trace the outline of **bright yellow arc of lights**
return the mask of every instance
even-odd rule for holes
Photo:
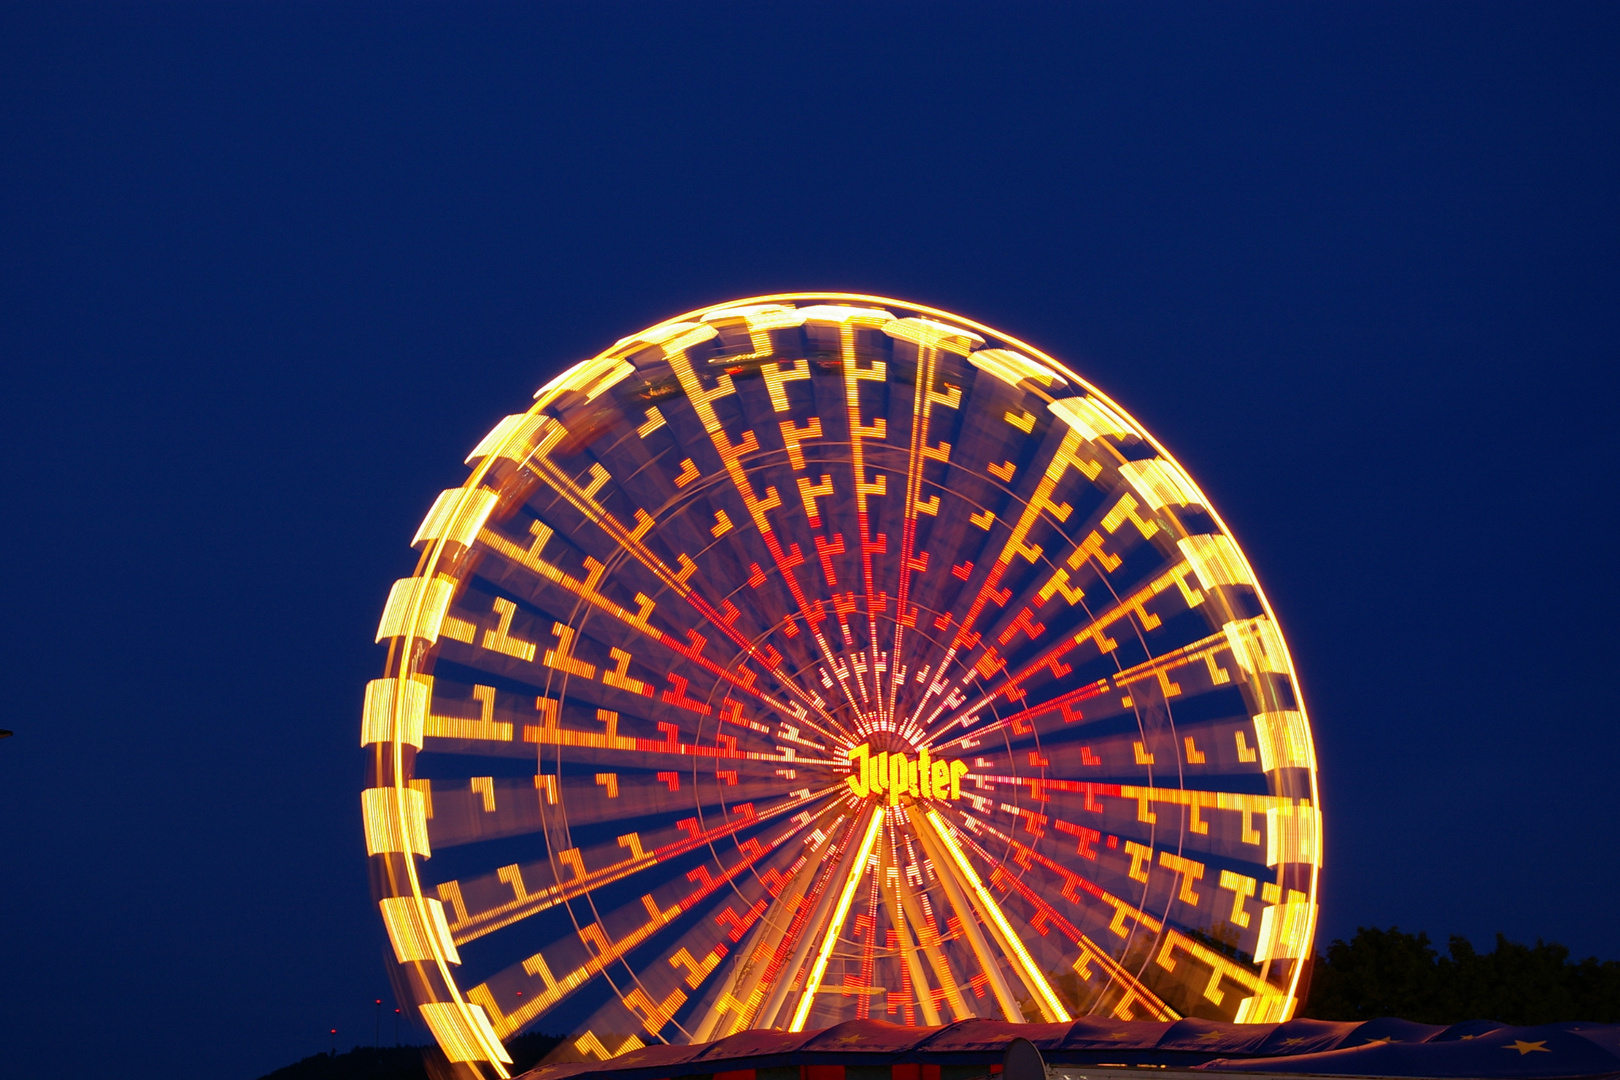
[[[995,922],[1003,938],[1016,954],[1017,958],[1052,1015],[1061,1023],[1072,1019],[1019,939],[1010,926],[999,908],[936,812],[929,809],[926,816],[935,833],[986,911]]]
[[[870,822],[854,860],[851,871],[833,913],[788,1030],[792,1032],[802,1031],[830,959],[831,953],[852,902],[856,888],[863,877],[866,863],[880,833],[883,811],[875,806]]]

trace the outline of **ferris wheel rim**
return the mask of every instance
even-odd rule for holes
[[[859,302],[903,309],[987,334],[992,338],[1024,350],[1118,412],[1159,455],[1180,469],[1179,462],[1150,430],[1099,388],[1045,351],[1007,333],[943,309],[871,294],[832,292],[790,292],[747,297],[698,308],[651,325],[642,335],[671,324],[752,305],[806,301]],[[392,788],[403,793],[411,778],[401,739],[390,740]],[[446,540],[440,539],[428,545],[419,558],[415,577],[431,580],[446,549]],[[403,680],[421,659],[395,654],[401,640],[391,640],[386,670]],[[1259,604],[1267,617],[1279,626],[1274,609],[1240,544],[1234,547],[1249,572]],[[436,967],[454,1002],[464,1005],[468,1003],[444,956],[434,956]],[[461,489],[477,490],[499,459],[493,452],[477,463]],[[414,858],[403,859],[408,892],[419,902],[427,898]],[[594,357],[568,366],[547,385],[553,387],[568,375],[613,354],[628,338]],[[560,391],[549,393],[544,386],[523,416],[536,417]],[[1216,508],[1205,497],[1203,506],[1221,532],[1236,537]],[[1298,671],[1283,636],[1282,641],[1288,678],[1299,687]],[[1315,769],[1309,773],[1310,805],[1321,806]],[[1294,995],[1304,968],[1296,965],[1287,993]],[[402,721],[403,700],[396,700],[393,720],[396,734]],[[1310,894],[1317,894],[1320,860],[1311,870]],[[492,1062],[498,1075],[504,1075],[498,1062]],[[873,830],[882,815],[873,814]],[[1306,711],[1301,690],[1300,712]]]

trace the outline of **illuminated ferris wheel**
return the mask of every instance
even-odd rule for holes
[[[1290,1017],[1314,935],[1321,827],[1312,736],[1285,641],[1250,565],[1195,482],[1135,420],[1073,372],[1033,347],[961,317],[895,300],[846,294],[791,294],[738,301],[690,313],[625,338],[541,387],[531,408],[503,419],[472,451],[467,483],[437,497],[416,535],[417,572],[392,586],[377,637],[389,646],[385,676],[366,686],[362,739],[371,756],[362,804],[372,880],[397,965],[395,982],[466,1076],[506,1076],[503,1039],[563,1017],[579,1021],[565,1053],[602,1059],[653,1043],[708,1041],[750,1028],[809,1029],[859,1017],[930,1026],[976,1016],[1051,1023],[1084,1015],[1274,1021]]]

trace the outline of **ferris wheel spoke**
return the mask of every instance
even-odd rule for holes
[[[1177,958],[1182,955],[1205,968],[1191,980],[1204,997],[1219,1005],[1223,996],[1221,985],[1225,980],[1252,995],[1265,992],[1266,982],[1258,972],[1229,958],[1109,893],[1098,890],[1097,894],[1116,911],[1108,929],[1120,934],[1129,919],[1156,935],[1155,964],[1165,972],[1177,971]],[[1098,963],[1109,981],[1125,989],[1115,1014],[1130,1020],[1132,1008],[1139,1006],[1158,1019],[1178,1019],[1178,1014],[1110,958],[1094,941],[1059,914],[1022,877],[997,868],[995,884],[1019,894],[1049,925],[1057,928],[1077,946],[1081,956],[1074,969],[1089,982],[1093,978],[1092,963]],[[1012,845],[1024,861],[1044,862],[1050,869],[1056,866],[1014,840]],[[1064,895],[1071,895],[1074,890],[1065,887]],[[988,857],[981,849],[979,856]]]
[[[1230,643],[1225,632],[1214,634],[1075,689],[1067,691],[987,724],[976,724],[974,710],[951,722],[972,730],[940,744],[942,749],[1003,729],[1011,729],[1014,737],[1033,734],[1037,728],[1032,722],[1058,713],[1063,726],[1103,719],[1130,711],[1134,697],[1142,697],[1144,685],[1152,680],[1164,701],[1179,697],[1189,698],[1234,685],[1229,661],[1222,667],[1222,657],[1230,659]],[[980,710],[991,704],[999,692],[980,698],[975,707]],[[1094,700],[1096,705],[1081,705]]]
[[[651,756],[656,760],[666,756],[677,760],[710,759],[720,762],[770,763],[773,767],[836,766],[843,764],[828,758],[800,756],[796,747],[772,743],[775,753],[740,749],[734,745],[737,737],[729,736],[730,741],[708,745],[698,742],[677,723],[661,722],[657,724],[659,739],[619,734],[620,714],[598,710],[597,721],[604,726],[596,731],[561,726],[554,704],[546,704],[538,716],[540,723],[521,727],[522,740],[544,747],[570,748],[590,752],[634,755],[639,758]],[[813,749],[814,745],[800,738],[794,741]]]
[[[580,926],[577,936],[536,953],[468,990],[467,999],[485,1008],[497,1033],[503,1037],[515,1033],[647,942],[681,914],[679,903],[662,908],[651,892],[637,905],[629,905]],[[606,928],[609,919],[616,925],[612,933]]]
[[[759,446],[757,435],[750,429],[740,441],[732,442],[715,412],[712,401],[733,392],[731,376],[720,375],[713,390],[704,387],[693,368],[685,347],[665,350],[666,358],[686,393],[687,400],[708,434],[715,450],[746,508],[784,583],[791,593],[798,611],[819,647],[824,660],[831,663],[835,654],[817,626],[811,604],[793,570],[804,560],[797,546],[785,550],[776,536],[766,515],[767,510],[781,503],[773,488],[763,496],[756,492],[739,459]],[[840,685],[849,704],[858,705],[845,679],[839,678]]]
[[[976,1015],[970,1006],[952,970],[950,962],[943,949],[943,937],[937,915],[927,903],[925,895],[914,890],[906,873],[896,873],[893,884],[902,912],[907,916],[952,1013],[953,1020],[969,1019]],[[905,865],[912,868],[918,864],[917,853],[905,834],[897,834],[904,852]]]
[[[982,907],[986,923],[991,920],[987,908],[971,899],[962,879],[962,866],[948,854],[937,833],[921,811],[911,808],[908,813],[913,834],[921,845],[934,869],[959,926],[1005,1019],[1014,1023],[1023,1022],[1024,1016],[979,926]]]
[[[899,869],[903,864],[898,838],[892,820],[884,838],[887,851],[880,865],[880,877],[883,902],[918,1005],[927,1026],[938,1026],[941,1021],[921,958],[925,947],[918,933],[919,923],[908,920],[900,891],[901,886]],[[953,1013],[960,1009],[960,993],[953,995],[945,987],[955,988],[947,970],[941,981],[942,992],[952,999]],[[952,1019],[964,1019],[964,1015],[956,1014]]]
[[[547,827],[543,808],[561,801],[570,804],[569,820],[574,826],[608,820],[630,822],[649,817],[667,821],[672,813],[726,802],[729,793],[712,786],[682,793],[677,775],[666,773],[671,782],[619,792],[620,774],[600,774],[588,779],[547,774],[518,780],[487,776],[414,780],[411,786],[424,794],[429,839],[434,850],[541,832]],[[735,794],[744,799],[778,795],[779,789],[754,785]]]
[[[913,557],[917,517],[923,505],[920,488],[926,459],[949,459],[950,445],[933,446],[928,431],[934,405],[955,409],[961,400],[960,387],[941,393],[935,387],[935,372],[941,347],[965,353],[976,336],[940,332],[946,328],[914,319],[892,321],[883,330],[898,342],[907,341],[918,350],[912,390],[912,410],[906,458],[898,573],[896,639],[907,616],[914,620],[916,614],[907,610],[910,576],[920,565]],[[887,535],[873,536],[868,497],[886,494],[886,474],[872,471],[877,461],[868,461],[867,439],[876,439],[876,449],[886,449],[886,417],[869,424],[862,421],[860,383],[886,380],[885,361],[862,362],[857,352],[854,326],[847,319],[838,330],[847,428],[849,435],[849,458],[856,516],[856,537],[870,621],[869,633],[872,650],[880,647],[875,611],[873,552],[888,551]],[[873,691],[879,723],[887,723],[887,707],[875,677]],[[930,511],[938,511],[939,499],[930,502]],[[891,663],[896,662],[897,648],[891,648]],[[897,355],[892,363],[903,362]]]
[[[761,873],[758,861],[749,865],[771,899],[762,896],[738,917],[732,907],[715,919],[699,922],[663,955],[664,963],[654,962],[640,972],[631,972],[636,988],[621,994],[622,1002],[609,1002],[592,1018],[586,1034],[617,1019],[631,1018],[651,1036],[662,1039],[665,1025],[676,1025],[681,1034],[698,1041],[711,1038],[714,1026],[730,1011],[740,1024],[757,1000],[758,977],[765,967],[760,961],[787,922],[805,881],[805,873],[819,865],[810,846],[794,858],[789,840],[805,832],[807,822],[779,835],[771,843],[775,863]],[[747,933],[747,944],[732,958],[731,977],[717,985],[683,1026],[675,1019],[690,998],[688,990],[698,989]],[[842,814],[835,805],[820,815],[824,827]],[[722,883],[703,873],[707,894]],[[684,903],[687,910],[697,907],[697,893]],[[753,980],[740,980],[739,975],[752,966]],[[818,833],[804,838],[808,845],[818,844]],[[749,896],[758,892],[758,886],[750,886]]]
[[[1087,811],[1102,812],[1095,798],[1121,784],[1146,790],[1178,781],[1187,787],[1183,805],[1193,806],[1191,828],[1193,833],[1206,834],[1208,825],[1197,817],[1201,809],[1214,808],[1216,789],[1246,782],[1245,764],[1252,764],[1259,753],[1250,743],[1256,726],[1250,718],[1229,717],[1182,728],[1154,727],[1145,732],[1134,727],[1087,734],[1084,729],[1061,729],[1019,739],[1008,735],[992,743],[977,737],[943,746],[934,753],[941,756],[952,749],[972,752],[968,776],[974,794],[993,791],[1000,785],[1026,788],[1035,804],[1066,793],[1084,798]],[[1139,820],[1152,823],[1153,816],[1144,805]],[[1277,749],[1266,748],[1274,760],[1281,758]],[[1232,805],[1242,801],[1235,792]]]
[[[1005,604],[1012,594],[1002,583],[1014,559],[1021,556],[1032,561],[1040,555],[1040,546],[1029,543],[1031,533],[1047,514],[1060,523],[1071,512],[1067,504],[1053,501],[1058,486],[1072,471],[1089,479],[1096,476],[1101,467],[1080,455],[1084,441],[1079,432],[1071,428],[1065,431],[1030,498],[1024,502],[1018,517],[959,622],[948,659],[955,663],[958,655],[963,656],[964,675],[974,670],[982,675],[1001,670],[1006,663],[994,644],[982,642],[983,634],[976,628],[980,618],[991,603]],[[983,650],[978,663],[968,666],[964,658],[983,644]],[[929,700],[926,694],[913,714],[922,712]]]
[[[927,560],[917,558],[918,515],[926,506],[930,514],[938,514],[943,495],[935,495],[925,502],[923,494],[924,469],[928,460],[950,459],[950,444],[936,445],[930,430],[935,407],[959,409],[962,398],[962,387],[948,384],[943,392],[937,388],[941,340],[917,341],[918,367],[912,395],[912,417],[906,469],[906,485],[896,593],[896,620],[891,647],[891,666],[889,692],[886,699],[887,711],[893,714],[897,689],[894,672],[904,654],[903,644],[907,620],[914,624],[919,614],[911,605],[912,574],[926,570]],[[925,1006],[925,1015],[936,1015],[930,1003]]]
[[[953,737],[953,742],[976,734],[972,727],[998,695],[1017,702],[1027,694],[1026,684],[1045,669],[1054,682],[1070,674],[1079,658],[1071,655],[1075,648],[1089,643],[1098,658],[1115,650],[1120,643],[1108,633],[1119,634],[1118,627],[1134,617],[1134,624],[1150,629],[1161,624],[1164,616],[1148,610],[1148,603],[1178,587],[1184,600],[1188,598],[1186,579],[1190,566],[1183,560],[1090,620],[1086,624],[976,698],[973,703],[932,726],[935,741],[945,736],[954,725],[971,729],[966,734]],[[1116,673],[1101,690],[1122,689],[1153,677],[1166,689],[1180,693],[1180,685],[1172,682],[1169,673],[1179,667],[1191,670],[1195,664],[1204,664],[1211,685],[1221,685],[1231,681],[1231,671],[1217,663],[1216,657],[1230,648],[1225,632],[1210,635],[1192,644]],[[1067,720],[1074,711],[1071,703],[1063,718]],[[1095,681],[1083,690],[1099,685]]]
[[[739,779],[740,769],[697,775],[695,785],[691,765],[679,771],[658,771],[655,784],[644,784],[646,770],[561,777],[547,773],[519,781],[487,776],[412,781],[413,788],[424,793],[430,812],[427,818],[429,837],[434,850],[541,832],[547,828],[545,807],[561,804],[567,808],[568,825],[575,827],[613,821],[627,825],[652,818],[663,824],[694,809],[746,804],[766,812],[783,796],[781,781],[767,776]],[[813,783],[809,786],[830,791],[826,785]]]
[[[626,904],[605,916],[582,924],[575,937],[565,939],[474,987],[466,996],[488,1012],[498,1034],[515,1032],[660,933],[667,926],[700,907],[723,888],[735,888],[742,893],[743,910],[739,913],[735,902],[721,910],[713,923],[741,934],[766,906],[755,898],[767,888],[756,872],[761,865],[783,860],[788,842],[802,830],[793,827],[758,842],[741,845],[730,863],[722,863],[717,874],[702,865],[681,878],[660,882],[637,902]],[[711,949],[697,965],[706,975],[724,954]]]
[[[1039,704],[1023,708],[1009,715],[980,725],[975,718],[980,714],[970,710],[966,715],[941,726],[936,738],[944,741],[924,741],[925,745],[940,752],[957,747],[972,748],[986,735],[1009,729],[1015,738],[1034,734],[1036,728],[1034,722],[1056,713],[1064,725],[1075,723],[1086,718],[1081,709],[1082,703],[1097,698],[1109,689],[1109,679],[1099,680],[1057,695]],[[970,730],[948,739],[944,738],[953,723]],[[994,699],[993,695],[977,702],[979,710],[991,705]]]
[[[825,667],[813,658],[794,668],[778,668],[776,674],[793,686],[796,696],[813,705],[815,712],[783,706],[775,710],[779,725],[774,737],[823,751],[828,747],[805,739],[804,732],[818,736],[829,744],[847,743],[853,737],[843,724],[824,722],[826,704],[814,689],[803,684],[813,681],[812,676],[820,674],[824,687],[830,688],[830,678]],[[722,712],[721,718],[747,727],[763,736],[771,736],[770,726]],[[761,646],[768,634],[763,634],[751,643],[756,647]],[[787,717],[792,717],[798,722],[789,725]]]
[[[1089,984],[1093,977],[1090,966],[1094,960],[1100,964],[1107,978],[1122,987],[1121,1005],[1128,1013],[1131,1008],[1126,1002],[1143,1005],[1152,1017],[1161,1020],[1173,1020],[1179,1016],[1121,966],[1110,960],[1103,950],[1023,880],[1021,874],[1009,873],[1002,865],[994,865],[990,872],[990,884],[1018,897],[1035,912],[1035,924],[1047,931],[1054,928],[1076,948],[1077,960],[1071,968]],[[1114,1013],[1119,1016],[1119,1006]]]
[[[1040,926],[1056,929],[1074,945],[1078,956],[1071,969],[1088,984],[1101,976],[1103,985],[1097,990],[1104,995],[1112,987],[1118,987],[1119,998],[1112,1009],[1112,1014],[1122,1019],[1135,1019],[1138,1012],[1144,1012],[1153,1019],[1173,1020],[1181,1017],[1127,970],[1116,962],[1088,936],[1062,915],[1019,875],[997,864],[991,872],[991,884],[1019,896],[1033,910]],[[975,854],[986,857],[982,850],[976,850]]]
[[[742,637],[725,617],[694,592],[687,597],[711,625],[719,629],[741,646],[743,653],[799,701],[792,705],[775,702],[754,687],[754,671],[728,673],[723,676],[742,690],[750,693],[781,711],[791,713],[830,737],[835,737],[819,725],[824,725],[844,737],[848,734],[813,693],[807,694],[797,682],[787,677],[780,669],[780,655],[773,647],[752,642]],[[666,641],[676,652],[702,663],[702,658],[693,656],[679,644],[666,636]],[[808,708],[813,702],[818,720],[812,720]]]
[[[1180,1015],[1109,956],[1108,952],[1056,910],[1017,874],[1011,873],[993,859],[969,834],[957,833],[964,849],[991,867],[992,885],[1016,893],[1030,905],[1043,925],[1056,928],[1077,947],[1078,957],[1071,967],[1088,985],[1100,977],[1102,985],[1096,989],[1099,996],[1107,995],[1112,987],[1118,995],[1111,1014],[1123,1019],[1134,1019],[1140,1012],[1159,1020],[1180,1019]],[[1014,839],[986,824],[983,830],[1007,844],[1020,866],[1040,865],[1058,874],[1063,883],[1061,895],[1077,906],[1084,907],[1079,894],[1085,893],[1114,912],[1106,928],[1110,934],[1127,939],[1132,931],[1127,922],[1157,935],[1165,928],[1161,922]]]
[[[831,897],[833,888],[839,886],[836,899],[822,926],[813,921],[814,931],[803,936],[806,943],[820,937],[811,966],[805,977],[788,1030],[799,1031],[803,1029],[820,987],[828,964],[859,885],[865,877],[870,856],[881,831],[883,812],[875,806],[871,811],[861,840],[848,864],[830,881],[826,896]]]
[[[533,758],[537,748],[564,748],[576,751],[570,763],[637,765],[644,771],[674,769],[690,774],[694,759],[715,763],[719,768],[751,767],[756,769],[845,768],[847,763],[834,758],[801,755],[796,746],[785,747],[773,742],[776,753],[694,742],[690,733],[659,731],[660,738],[618,735],[608,740],[601,728],[593,731],[552,724],[545,714],[532,714],[526,718],[539,723],[525,723],[521,715],[511,721],[497,721],[492,724],[455,717],[428,717],[424,749],[432,753],[452,756]],[[795,727],[775,734],[782,742],[799,744],[819,753],[826,753],[827,747],[805,741]]]
[[[1065,502],[1054,508],[1051,494],[1037,489],[1030,501],[1022,504],[1024,517],[1033,510],[1037,514],[1030,536],[1044,523],[1054,535],[1038,545],[1027,535],[1015,552],[1029,561],[1020,581],[1002,580],[1002,585],[1011,593],[1025,598],[1023,606],[997,598],[1000,615],[983,629],[983,636],[1002,650],[1017,648],[1021,639],[1032,644],[1047,634],[1048,625],[1067,622],[1065,610],[1081,603],[1090,588],[1100,585],[1117,601],[1121,585],[1128,588],[1139,570],[1126,562],[1162,527],[1150,511],[1144,519],[1140,502],[1128,492],[1103,502],[1089,521],[1072,529],[1076,542],[1057,527],[1067,519]],[[1055,465],[1066,459],[1061,445],[1052,460]],[[1189,589],[1188,605],[1196,604],[1197,588]],[[1151,624],[1154,618],[1143,611],[1141,621]],[[1129,522],[1137,528],[1121,528]],[[1052,606],[1060,598],[1066,604]]]
[[[1165,972],[1176,972],[1178,957],[1185,957],[1201,968],[1191,982],[1203,996],[1219,1005],[1224,995],[1223,980],[1252,995],[1267,993],[1267,984],[1260,973],[1212,949],[1170,925],[1065,869],[1041,853],[986,824],[985,830],[1009,846],[1021,864],[1039,864],[1065,879],[1062,895],[1077,903],[1082,891],[1114,910],[1108,929],[1123,937],[1130,923],[1147,930],[1157,942],[1154,962]],[[1126,987],[1128,999],[1135,1000],[1153,1012],[1169,1009],[1160,999],[1111,963],[1103,965],[1113,980]],[[1083,959],[1105,955],[1091,939],[1080,933],[1068,920],[1059,921],[1055,911],[1047,919],[1080,947]],[[1017,892],[1039,910],[1050,906],[1018,876],[998,869],[998,884]],[[970,837],[963,837],[964,846],[989,863],[991,857]],[[1171,861],[1168,868],[1183,867],[1175,872],[1186,874],[1185,864],[1178,859]],[[1190,879],[1182,877],[1183,888]]]
[[[554,859],[544,863],[509,866],[469,882],[449,881],[438,885],[439,895],[450,907],[449,933],[458,945],[480,938],[591,892],[725,839],[770,823],[816,802],[836,789],[830,788],[788,799],[760,813],[746,803],[732,808],[731,820],[706,828],[693,816],[653,835],[651,848],[636,831],[619,837],[613,845],[603,844],[587,849],[569,848],[558,851]],[[808,825],[808,817],[774,837],[773,848]],[[482,906],[475,908],[468,903],[468,895],[487,898]],[[550,880],[551,884],[533,890],[530,883]]]
[[[801,980],[811,949],[822,940],[827,923],[849,877],[856,869],[854,857],[861,840],[861,819],[851,813],[841,822],[837,838],[827,852],[821,873],[814,877],[814,893],[805,897],[780,943],[765,973],[765,983],[770,989],[758,1010],[749,1020],[754,1027],[768,1027],[776,1024],[791,992],[802,985]]]
[[[773,970],[781,950],[781,943],[788,933],[797,913],[806,906],[807,895],[821,862],[812,846],[776,878],[773,898],[762,912],[742,948],[735,955],[726,978],[713,990],[692,1031],[693,1040],[702,1042],[732,1034],[746,1026],[749,1019],[763,1003],[764,991],[760,989],[768,970]]]
[[[526,550],[486,526],[479,539],[512,563],[536,574],[538,578],[566,590],[657,646],[661,646],[711,669],[715,676],[729,679],[747,692],[759,696],[750,679],[724,672],[699,653],[701,649],[649,624],[654,602],[641,592],[636,593],[635,611],[608,599],[599,590],[606,564],[586,555],[584,577],[574,577],[542,558],[542,551],[555,532],[552,526],[537,518],[529,526],[534,538]],[[640,564],[654,572],[664,585],[684,597],[705,623],[737,642],[746,658],[788,688],[793,685],[775,670],[774,652],[749,645],[724,616],[686,584],[683,577],[669,568],[638,543],[629,549]],[[560,489],[571,502],[599,523],[615,520]],[[504,645],[506,636],[485,630],[485,640]],[[462,618],[461,638],[470,638],[473,631],[468,621]],[[622,681],[628,677],[621,669],[617,674]],[[626,650],[616,650],[625,654],[624,664],[630,662]]]
[[[931,848],[936,867],[943,862],[949,870],[940,876],[955,903],[964,898],[976,910],[1044,1018],[1048,1022],[1067,1021],[1071,1018],[1034,960],[1022,943],[1003,910],[973,868],[957,839],[955,832],[935,811],[913,808],[910,816],[925,846]],[[964,919],[976,952],[983,946],[983,937]],[[1021,1011],[1015,1004],[1008,1017],[1016,1023]]]
[[[761,872],[758,861],[748,866],[758,878],[743,889],[744,899],[758,897],[738,915],[735,906],[726,907],[716,919],[699,921],[656,961],[628,973],[636,988],[620,995],[622,1001],[606,1003],[587,1027],[593,1029],[616,1018],[630,1019],[652,1037],[664,1038],[664,1027],[674,1024],[682,1034],[699,1042],[697,1016],[711,1023],[730,1008],[739,1011],[724,982],[705,995],[710,1004],[723,1006],[717,1010],[699,1005],[683,1026],[675,1019],[690,998],[689,990],[698,990],[746,934],[747,942],[736,960],[756,955],[762,934],[780,914],[780,888],[795,881],[811,860],[802,852],[793,861],[787,833],[773,843],[773,864]],[[712,882],[703,874],[705,896],[724,882]],[[696,894],[685,903],[688,910],[695,908],[701,897]]]
[[[1286,833],[1300,818],[1315,818],[1310,800],[1297,797],[1124,784],[1099,781],[1074,781],[1007,776],[984,775],[979,778],[990,785],[999,784],[1030,789],[1033,803],[1044,807],[1041,813],[981,798],[985,808],[994,806],[1022,821],[1028,831],[1043,836],[1047,826],[1076,838],[1076,855],[1094,861],[1102,835],[1099,829],[1060,817],[1050,807],[1068,804],[1088,816],[1106,814],[1104,799],[1116,799],[1131,805],[1134,822],[1145,830],[1169,827],[1171,836],[1215,848],[1211,841],[1198,838],[1215,836],[1225,849],[1255,848],[1250,858],[1271,857],[1264,846],[1266,831],[1277,829]],[[1154,852],[1137,844],[1144,857],[1151,859]],[[1167,810],[1175,816],[1165,823],[1159,815]],[[1202,877],[1205,864],[1196,863],[1196,874]],[[1133,876],[1141,871],[1133,863]]]

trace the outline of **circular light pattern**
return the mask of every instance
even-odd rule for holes
[[[929,1026],[975,1016],[1050,1023],[1084,1015],[1274,1021],[1290,1017],[1314,934],[1321,828],[1312,737],[1285,642],[1250,565],[1195,482],[1130,415],[1063,365],[1023,342],[948,313],[867,295],[799,294],[735,301],[659,323],[566,370],[473,449],[467,483],[438,497],[417,534],[418,570],[392,587],[377,637],[389,647],[385,676],[367,685],[362,741],[372,751],[363,811],[374,886],[395,958],[396,985],[467,1075],[505,1076],[503,1039],[567,1016],[581,1021],[563,1052],[601,1059],[652,1043],[713,1040],[748,1028],[811,1029],[858,1017]]]

